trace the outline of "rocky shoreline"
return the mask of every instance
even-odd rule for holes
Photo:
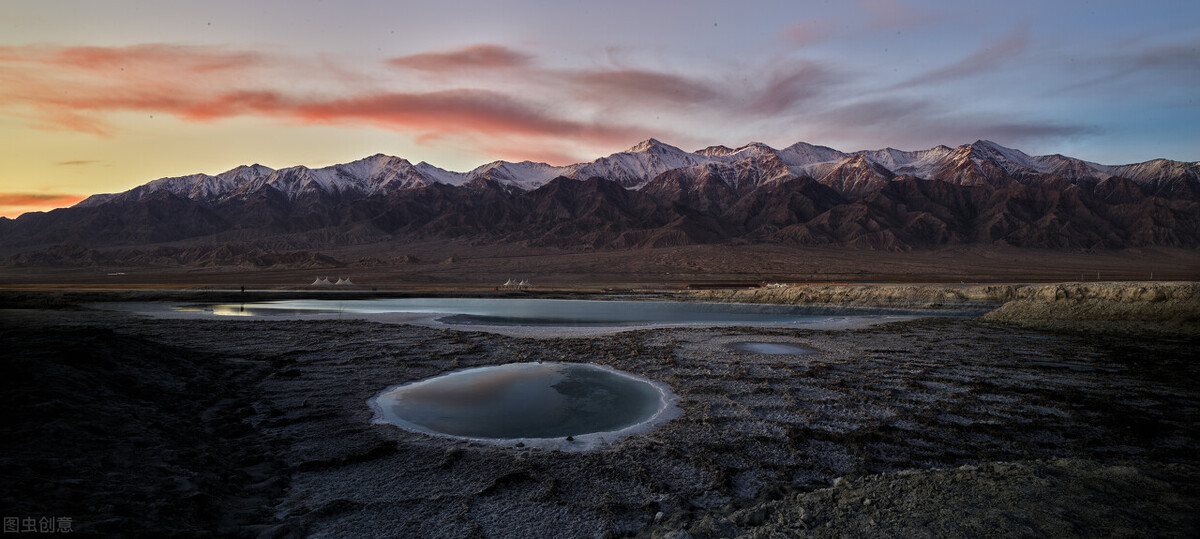
[[[1048,331],[984,319],[929,318],[856,329],[677,328],[629,331],[603,337],[534,339],[468,331],[354,321],[160,320],[68,307],[57,309],[0,309],[0,333],[5,355],[3,501],[7,515],[70,516],[78,533],[102,535],[221,535],[250,537],[465,536],[825,536],[1134,535],[1190,537],[1200,532],[1200,481],[1196,338],[1181,333],[1147,340],[1120,334]],[[600,364],[666,383],[679,395],[682,415],[655,430],[591,451],[493,446],[427,436],[373,423],[367,400],[386,387],[457,369],[520,361],[574,361]],[[799,356],[738,352],[727,345],[745,340],[790,344],[816,350]]]

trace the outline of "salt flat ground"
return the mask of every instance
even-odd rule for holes
[[[1199,374],[1196,337],[1041,331],[976,319],[930,318],[855,329],[684,328],[643,330],[580,338],[531,338],[354,320],[160,320],[119,313],[64,308],[0,310],[0,344],[4,349],[2,496],[7,514],[72,516],[77,531],[105,533],[219,533],[248,536],[536,536],[661,535],[682,531],[697,537],[743,535],[1083,536],[1114,535],[1196,536],[1200,530]],[[680,396],[681,416],[652,431],[594,451],[575,451],[565,439],[558,448],[499,447],[427,436],[373,423],[367,400],[386,387],[468,367],[536,360],[593,362],[665,382]],[[740,353],[727,345],[745,340],[791,343],[817,350],[801,356]]]

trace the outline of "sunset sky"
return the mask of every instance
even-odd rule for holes
[[[720,1],[322,2],[208,0],[204,2],[7,0],[0,10],[0,216],[66,206],[89,194],[122,191],[159,177],[221,172],[242,164],[325,166],[383,153],[462,172],[496,159],[573,163],[620,151],[651,136],[687,150],[760,141],[779,148],[801,140],[847,151],[893,147],[912,150],[988,139],[1035,154],[1060,153],[1110,165],[1154,159],[1200,160],[1200,3],[1194,0],[945,2],[896,0],[739,2]]]

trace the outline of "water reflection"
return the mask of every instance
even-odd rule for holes
[[[172,309],[181,312],[207,312],[220,316],[239,316],[250,317],[318,314],[339,313],[336,309],[308,307],[291,308],[275,305],[275,302],[262,302],[258,303],[189,305],[177,306]]]
[[[381,393],[371,403],[382,421],[410,430],[461,437],[489,439],[523,439],[560,438],[627,429],[652,419],[667,407],[666,388],[629,374],[588,364],[538,363],[520,363],[464,370],[397,387]]]
[[[872,314],[892,314],[874,310],[801,306],[684,302],[618,301],[478,298],[405,298],[400,299],[348,300],[291,300],[228,304],[194,305],[174,308],[183,311],[204,311],[223,316],[286,316],[313,314],[370,314],[409,313],[446,315],[439,320],[446,323],[466,325],[596,327],[629,325],[682,324],[746,324],[751,325],[813,322],[838,317]]]

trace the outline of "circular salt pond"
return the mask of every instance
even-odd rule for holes
[[[608,441],[639,430],[648,430],[650,425],[667,416],[664,412],[677,400],[665,386],[631,374],[590,364],[546,363],[518,363],[463,370],[388,389],[371,400],[378,422],[393,424],[408,430],[455,437],[496,440],[556,439],[604,433]]]
[[[739,351],[757,354],[780,355],[790,355],[809,354],[817,351],[811,348],[789,343],[777,342],[736,342],[727,344],[727,347]]]

